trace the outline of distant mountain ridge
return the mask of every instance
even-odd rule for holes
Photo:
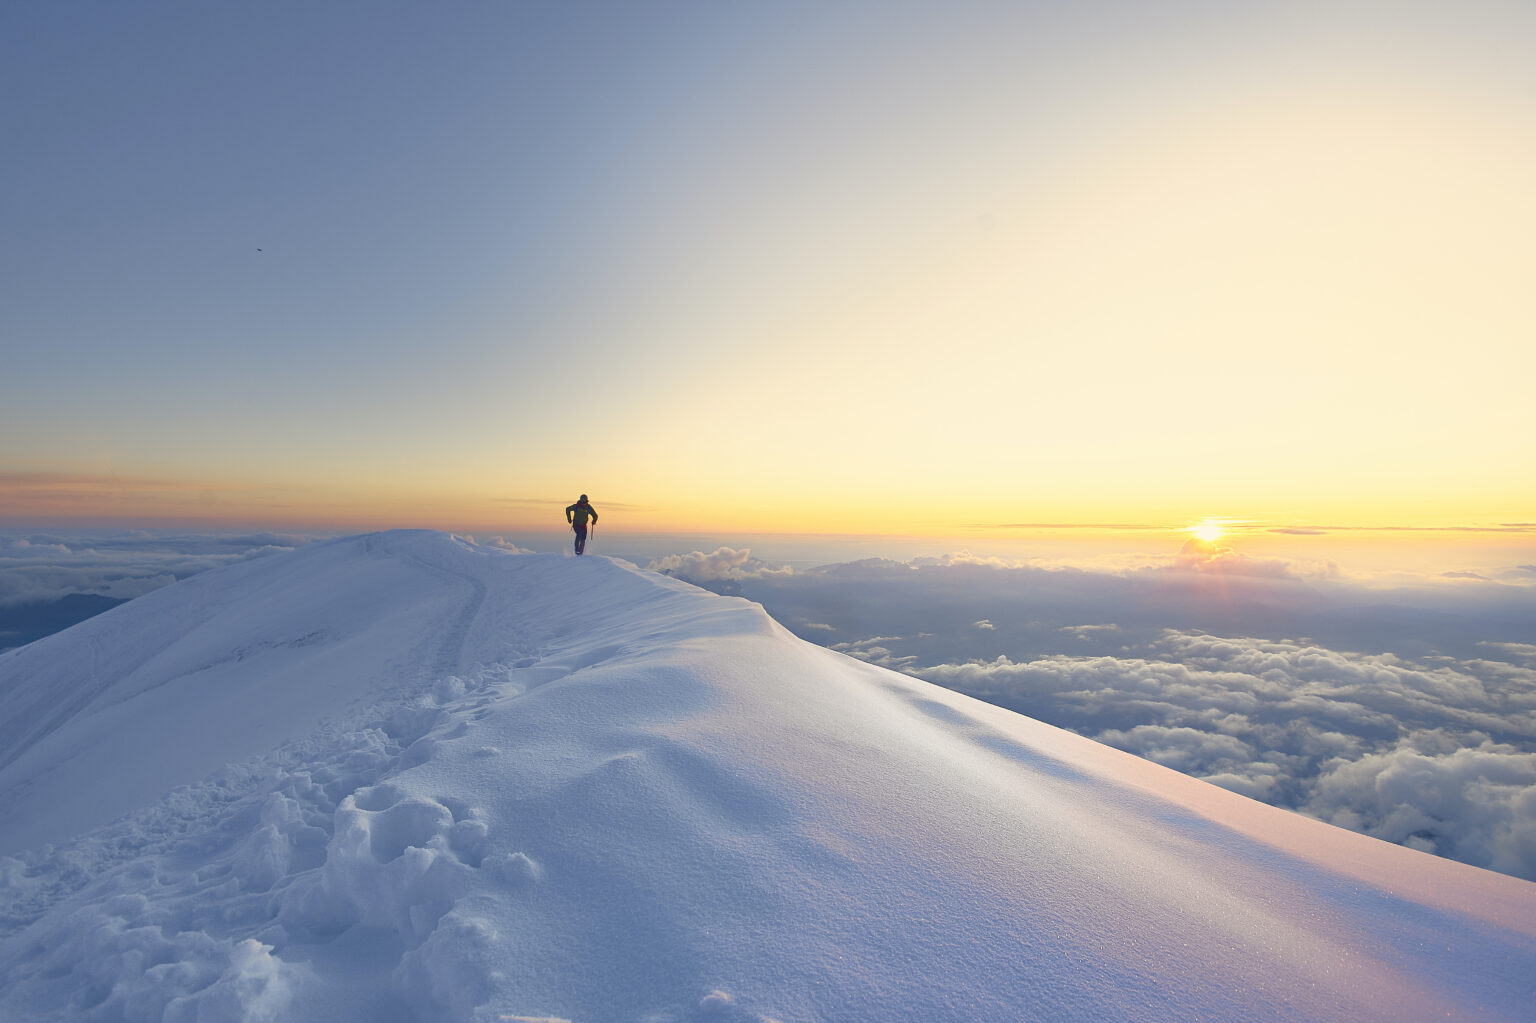
[[[606,558],[516,554],[421,530],[345,538],[203,573],[0,657],[0,820],[0,1016],[8,1020],[375,1020],[970,1021],[1526,1019],[1536,964],[1536,885],[1373,840],[1274,809],[1002,709],[795,639],[758,607]]]

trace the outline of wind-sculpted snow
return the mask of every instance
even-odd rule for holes
[[[604,559],[511,554],[428,533],[391,533],[321,544],[182,582],[0,659],[0,698],[14,755],[0,773],[9,857],[0,859],[0,1019],[13,1020],[751,1021],[1312,1020],[1526,1019],[1536,959],[1536,886],[1305,820],[965,696],[795,640],[755,606]]]

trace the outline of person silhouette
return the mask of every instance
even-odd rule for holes
[[[572,527],[575,533],[575,552],[577,556],[583,555],[588,533],[588,519],[594,526],[599,516],[588,502],[587,494],[581,494],[577,502],[565,508],[568,522]]]

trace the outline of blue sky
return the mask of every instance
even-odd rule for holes
[[[1521,293],[1535,235],[1535,15],[1526,3],[1144,4],[62,4],[17,6],[0,15],[8,187],[0,198],[8,371],[0,382],[0,517],[14,523],[529,526],[535,509],[589,491],[642,528],[953,533],[981,500],[1004,521],[1186,521],[1216,515],[1284,523],[1470,524],[1529,520],[1531,310]]]

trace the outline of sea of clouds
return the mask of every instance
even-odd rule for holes
[[[801,571],[775,567],[732,547],[660,558],[649,566],[717,591],[748,596],[804,638],[1055,724],[1240,793],[1382,839],[1530,879],[1536,877],[1536,570],[1515,565],[1498,580],[1457,574],[1391,587],[1352,581],[1334,567],[1300,567],[1193,541],[1177,556],[1119,572],[1013,563],[962,555],[909,561],[871,560]]]
[[[89,594],[118,599],[130,599],[211,568],[291,550],[314,538],[298,534],[258,533],[235,535],[167,534],[133,530],[101,534],[35,532],[0,534],[0,607],[51,602],[71,594]]]

